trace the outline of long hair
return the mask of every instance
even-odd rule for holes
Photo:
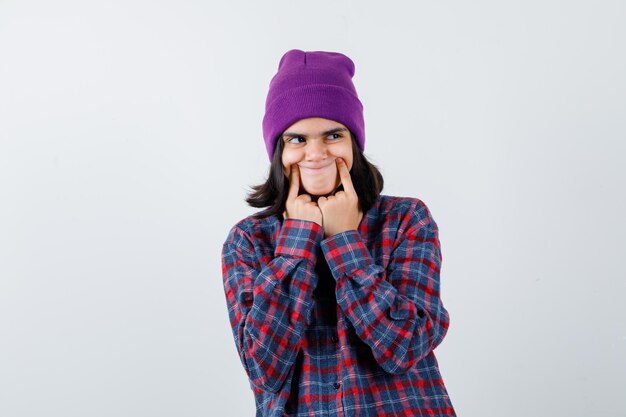
[[[275,215],[282,216],[285,209],[289,188],[289,179],[283,171],[282,158],[282,153],[284,146],[284,142],[278,138],[269,169],[267,180],[262,184],[251,186],[251,190],[245,200],[250,206],[258,208],[268,207],[266,209],[251,216],[259,219]],[[353,162],[350,174],[353,185],[357,194],[361,211],[365,213],[374,205],[383,189],[384,183],[383,176],[375,165],[368,161],[357,144],[354,134],[350,131],[352,143]],[[337,190],[343,190],[343,183]]]

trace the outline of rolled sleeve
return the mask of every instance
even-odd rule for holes
[[[334,235],[323,240],[320,245],[329,267],[334,278],[338,280],[344,275],[351,275],[351,273],[374,263],[374,260],[366,245],[357,230],[348,230]]]
[[[276,256],[280,255],[284,256],[308,259],[314,263],[317,259],[317,253],[321,242],[324,236],[324,231],[322,226],[315,222],[306,220],[288,218],[284,220],[281,230],[279,234],[275,251]]]

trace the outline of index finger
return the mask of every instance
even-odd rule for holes
[[[355,191],[347,165],[342,158],[337,158],[337,163],[340,176],[344,189],[348,194],[356,195],[356,191]]]
[[[297,164],[291,164],[290,181],[290,185],[288,195],[288,200],[295,200],[298,195],[299,189],[299,169]]]

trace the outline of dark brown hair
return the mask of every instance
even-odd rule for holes
[[[253,215],[254,218],[263,218],[275,215],[281,217],[285,208],[289,187],[289,178],[284,174],[282,162],[282,153],[285,143],[279,135],[269,169],[267,180],[263,183],[252,187],[245,201],[251,206],[259,208],[268,207],[267,209]],[[364,214],[373,206],[382,191],[384,184],[383,176],[375,165],[369,162],[357,144],[354,134],[350,132],[353,154],[353,163],[350,172],[351,179],[359,200],[360,209]],[[338,190],[343,190],[343,185],[339,185]]]

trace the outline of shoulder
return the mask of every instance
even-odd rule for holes
[[[415,197],[384,195],[382,193],[378,202],[376,216],[379,220],[387,228],[396,230],[397,236],[402,236],[409,231],[412,234],[433,234],[438,232],[438,228],[430,209],[423,199]]]
[[[280,220],[275,216],[271,216],[263,218],[254,217],[256,213],[239,220],[231,227],[225,240],[224,244],[250,245],[268,243],[275,238],[280,229]]]
[[[379,202],[379,214],[388,217],[398,217],[403,218],[408,217],[412,217],[414,221],[429,222],[433,220],[431,212],[428,206],[422,199],[415,197],[385,195],[381,195]]]

